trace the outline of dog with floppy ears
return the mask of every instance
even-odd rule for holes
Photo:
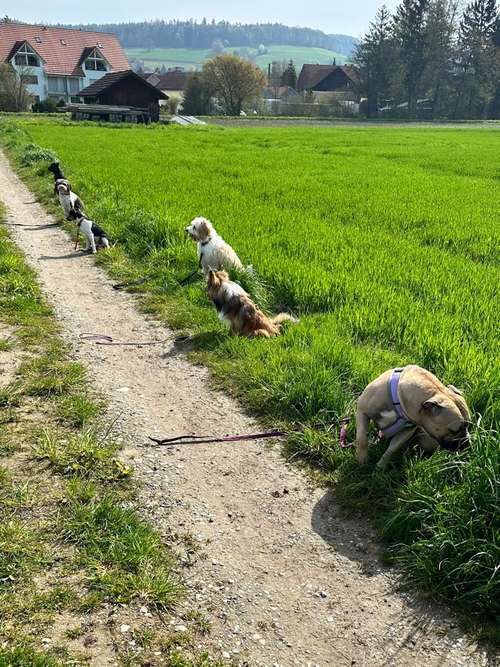
[[[48,167],[48,171],[52,173],[54,178],[54,193],[58,196],[58,185],[63,184],[67,186],[71,191],[71,186],[69,182],[62,171],[58,162],[52,162]]]
[[[192,220],[189,226],[185,227],[185,232],[194,240],[197,242],[199,265],[206,277],[210,270],[218,271],[223,270],[228,270],[232,268],[239,269],[243,269],[242,263],[233,248],[228,244],[218,235],[210,221],[203,217],[197,217]]]
[[[381,430],[382,434],[389,442],[389,446],[377,464],[378,469],[385,469],[391,457],[411,440],[415,436],[422,449],[431,453],[439,447],[455,452],[469,444],[468,426],[470,422],[470,413],[462,393],[452,385],[445,386],[437,377],[427,370],[416,365],[408,366],[387,371],[369,384],[358,399],[356,422],[356,440],[357,458],[360,463],[366,463],[368,458],[368,426],[371,419]]]
[[[66,219],[69,220],[70,212],[75,211],[81,213],[83,212],[84,206],[82,201],[78,195],[72,191],[69,183],[59,182],[56,187],[58,197]]]
[[[228,327],[232,334],[249,337],[262,336],[268,338],[279,335],[283,322],[288,321],[298,323],[297,319],[286,313],[281,313],[272,318],[267,317],[253,302],[247,292],[237,283],[230,280],[228,274],[224,271],[216,271],[210,270],[208,274],[207,287],[208,294],[214,304],[220,318]]]
[[[97,247],[109,248],[109,241],[106,232],[98,225],[89,219],[79,210],[74,209],[69,212],[68,219],[75,221],[77,225],[77,234],[81,231],[86,240],[86,246],[83,252],[87,252],[91,251],[94,255],[97,251]]]

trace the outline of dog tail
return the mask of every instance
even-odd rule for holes
[[[283,322],[288,321],[292,323],[292,324],[296,324],[299,323],[299,319],[298,319],[287,313],[278,313],[273,319],[272,317],[271,322],[275,325],[281,325]]]

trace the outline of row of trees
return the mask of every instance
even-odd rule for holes
[[[257,47],[263,44],[279,44],[325,48],[348,55],[352,52],[356,41],[353,37],[344,35],[326,34],[320,30],[297,27],[291,27],[277,23],[273,24],[232,24],[226,21],[208,21],[204,19],[200,22],[192,20],[184,21],[175,20],[167,21],[161,20],[132,23],[108,24],[96,24],[72,26],[88,30],[111,32],[117,35],[121,43],[128,48],[186,48],[209,49],[218,43],[225,47]]]
[[[473,0],[461,13],[459,0],[403,0],[392,16],[384,5],[378,12],[367,33],[356,48],[354,59],[360,71],[360,93],[367,97],[367,116],[376,117],[384,106],[407,113],[411,117],[417,117],[424,109],[426,114],[435,117],[464,118],[500,118],[500,17],[496,0]]]

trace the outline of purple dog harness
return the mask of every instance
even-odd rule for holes
[[[403,410],[399,400],[398,387],[401,375],[405,368],[397,368],[392,371],[388,384],[388,390],[389,396],[397,416],[396,421],[381,430],[383,437],[390,439],[406,428],[415,426],[414,422],[411,422]]]

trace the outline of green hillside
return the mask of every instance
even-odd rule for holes
[[[345,62],[347,58],[345,54],[337,53],[326,49],[310,47],[302,47],[283,45],[268,46],[266,54],[257,55],[257,49],[249,47],[228,47],[225,52],[232,53],[237,51],[242,55],[256,56],[255,61],[261,68],[266,68],[268,64],[274,60],[293,60],[298,71],[304,63],[310,63],[331,64],[335,58],[338,65]],[[212,56],[213,52],[209,49],[186,49],[182,48],[148,49],[131,48],[126,50],[127,55],[131,61],[136,60],[143,62],[146,70],[153,69],[157,67],[182,67],[186,69],[200,69],[204,61]]]

